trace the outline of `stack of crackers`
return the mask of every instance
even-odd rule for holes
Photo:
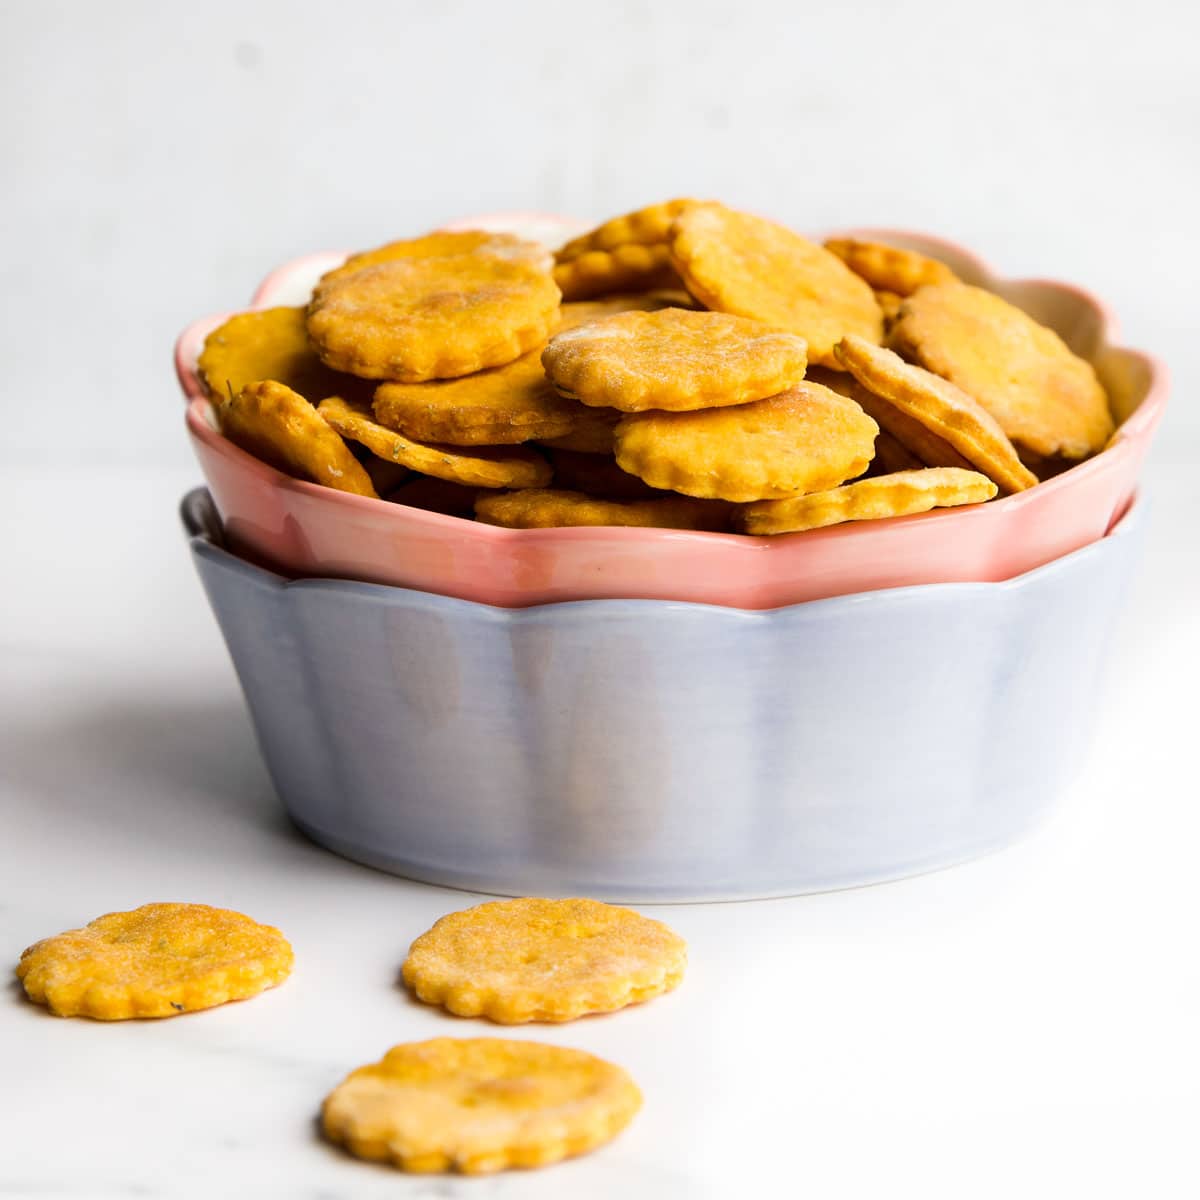
[[[354,493],[515,528],[614,524],[774,535],[983,501],[1027,488],[1102,449],[1114,431],[1108,401],[1094,370],[1053,332],[995,294],[958,280],[948,265],[910,250],[842,238],[818,244],[775,222],[716,203],[679,199],[614,218],[554,252],[510,234],[440,231],[352,256],[320,280],[307,307],[258,310],[233,317],[209,337],[198,365],[225,434],[242,447],[293,475]]]

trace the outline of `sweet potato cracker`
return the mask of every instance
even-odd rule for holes
[[[807,361],[804,339],[748,319],[727,314],[668,308],[653,312],[623,312],[562,331],[552,338],[540,358],[547,375],[559,391],[590,405],[634,412],[649,409],[681,411],[742,404],[777,394],[803,378]]]
[[[826,240],[824,246],[871,286],[877,294],[881,291],[902,297],[910,296],[917,288],[932,284],[955,281],[956,277],[951,269],[940,261],[912,250],[857,239],[841,238]]]
[[[1106,395],[1091,364],[1073,353],[1057,334],[996,294],[959,282],[921,288],[906,300],[889,332],[889,343],[909,359],[960,388],[987,410],[1012,442],[1039,455],[1078,460],[1104,448],[1114,427]]]
[[[698,497],[747,502],[830,488],[865,471],[873,456],[877,425],[856,403],[823,386],[803,381],[781,394],[749,404],[691,412],[646,412],[630,414],[617,425],[615,435],[617,465],[651,485]]]
[[[592,250],[554,267],[553,277],[565,300],[575,301],[622,292],[634,292],[681,287],[680,279],[674,268],[666,244],[644,245],[631,243],[617,246],[610,250]]]
[[[576,491],[534,488],[495,495],[484,495],[477,498],[475,508],[477,519],[485,523],[512,528],[551,528],[577,526],[627,526],[715,531],[728,531],[729,506],[719,501],[695,499],[670,493],[656,493],[655,498],[620,500],[599,498]]]
[[[841,337],[851,332],[878,343],[882,337],[882,315],[870,286],[827,250],[777,223],[714,203],[699,203],[688,206],[673,223],[671,239],[671,260],[692,295],[712,310],[746,316],[805,338],[810,361],[835,366],[833,347]]]
[[[589,1151],[611,1140],[633,1119],[641,1105],[641,1094],[625,1070],[579,1050],[519,1040],[439,1038],[393,1046],[380,1061],[354,1070],[324,1101],[320,1120],[325,1135],[357,1157],[393,1165],[408,1172],[485,1174],[506,1169],[544,1166]]]
[[[30,999],[62,1017],[81,1016],[102,1020],[169,1017],[255,996],[289,977],[293,962],[293,950],[278,929],[258,923],[237,912],[199,904],[159,903],[99,917],[85,926],[39,941],[25,950],[15,971]]]
[[[402,970],[403,980],[423,1002],[439,1005],[462,1017],[482,1016],[499,1023],[562,1022],[644,1001],[678,986],[687,960],[685,941],[665,925],[628,909],[586,899],[523,898],[490,902],[444,916],[414,942]]]
[[[979,472],[945,468],[925,468],[870,477],[832,489],[790,499],[763,502],[746,506],[735,519],[748,534],[777,534],[815,529],[849,521],[881,519],[925,512],[932,508],[983,502],[996,496],[996,484]]]
[[[521,446],[463,447],[424,443],[406,437],[377,423],[370,409],[349,404],[338,396],[322,402],[316,411],[341,435],[364,445],[375,454],[420,473],[468,486],[494,488],[545,486],[552,479],[552,470],[548,462],[534,451]]]
[[[376,497],[377,493],[368,474],[339,436],[304,397],[279,382],[268,380],[248,384],[215,408],[222,433],[244,450],[290,475],[361,496]]]
[[[409,383],[460,376],[510,362],[541,345],[558,321],[559,292],[548,273],[526,261],[469,253],[436,257],[397,258],[341,274],[327,275],[316,287],[308,311],[308,332],[324,364],[366,378],[396,380]]]
[[[620,246],[630,244],[653,245],[667,243],[674,219],[695,201],[687,199],[676,199],[653,205],[610,219],[588,233],[568,241],[555,254],[556,261],[560,263],[568,262],[590,251],[610,251]]]
[[[970,463],[1007,492],[1017,492],[1037,484],[1037,478],[1021,462],[1014,447],[995,420],[975,400],[953,384],[920,367],[908,364],[892,351],[849,335],[835,349],[841,362],[865,388],[915,420],[949,444]]]

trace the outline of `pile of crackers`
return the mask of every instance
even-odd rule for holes
[[[441,1037],[392,1046],[380,1061],[356,1068],[324,1098],[320,1120],[325,1135],[355,1156],[419,1173],[455,1171],[470,1174],[547,1165],[594,1149],[615,1137],[640,1110],[642,1094],[626,1070],[585,1051],[527,1040]],[[464,1018],[483,1018],[499,1024],[560,1023],[645,1002],[679,986],[687,964],[686,942],[668,926],[633,911],[586,898],[550,899],[533,897],[489,902],[444,916],[411,944],[401,977],[418,999]],[[240,913],[201,904],[158,903],[110,914],[33,944],[22,954],[16,972],[29,998],[59,1016],[109,1021],[172,1017],[251,998],[287,980],[295,957],[282,932]]]
[[[210,334],[197,366],[227,437],[289,474],[350,492],[512,528],[625,525],[768,535],[975,503],[1025,489],[1104,448],[1114,430],[1108,400],[1091,364],[1073,353],[1057,334],[992,292],[961,282],[946,264],[911,250],[843,238],[817,244],[773,221],[716,203],[680,199],[616,217],[554,252],[510,234],[441,231],[354,255],[319,281],[307,306],[242,312]]]

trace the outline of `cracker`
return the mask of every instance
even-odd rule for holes
[[[667,243],[673,221],[693,201],[688,199],[677,199],[655,204],[608,220],[590,232],[568,241],[554,254],[558,263],[568,262],[590,251],[609,251],[626,244],[654,245]]]
[[[542,271],[551,271],[553,264],[553,254],[539,242],[522,239],[513,234],[484,231],[437,231],[420,237],[395,241],[376,248],[349,256],[344,263],[326,273],[321,282],[351,274],[366,267],[403,259],[441,257],[469,254],[481,254],[530,264]]]
[[[623,500],[602,499],[579,492],[556,489],[527,489],[502,494],[480,496],[475,503],[476,519],[488,524],[524,529],[581,526],[625,526],[726,532],[729,525],[729,506],[719,501],[698,499],[666,493],[656,493],[655,498]]]
[[[368,474],[339,436],[304,397],[279,382],[268,380],[248,384],[215,408],[222,434],[242,449],[292,476],[361,496],[376,497],[377,493]]]
[[[609,250],[589,251],[567,262],[559,263],[554,267],[553,277],[565,300],[574,301],[629,291],[634,292],[681,287],[680,279],[672,265],[667,245],[624,244]]]
[[[308,337],[304,308],[275,307],[237,313],[208,335],[197,361],[197,373],[211,400],[218,405],[242,390],[248,383],[274,379],[314,402],[329,396],[363,388],[360,380],[332,371],[321,362]]]
[[[471,1175],[547,1165],[589,1151],[611,1140],[633,1119],[641,1105],[641,1094],[625,1070],[577,1049],[494,1038],[439,1038],[393,1046],[379,1062],[356,1069],[329,1094],[322,1105],[321,1122],[325,1136],[361,1159],[389,1163],[408,1172],[427,1173],[456,1171]]]
[[[403,980],[423,1002],[439,1005],[462,1017],[483,1016],[498,1023],[563,1022],[592,1013],[607,1012],[652,998],[679,985],[686,965],[686,943],[664,924],[627,909],[587,899],[523,898],[490,902],[444,916],[414,942],[402,970]]]
[[[1091,364],[1073,353],[1058,335],[994,293],[960,283],[948,283],[919,289],[905,301],[889,333],[890,344],[911,360],[962,389],[987,410],[1013,444],[1037,454],[1078,460],[1104,448],[1114,429],[1107,398]]]
[[[837,347],[838,357],[861,385],[923,425],[958,451],[967,461],[1008,492],[1021,491],[1038,483],[1037,477],[1022,464],[1013,445],[990,414],[970,396],[951,383],[918,366],[908,364],[890,350],[852,336],[844,339]]]
[[[827,239],[824,246],[871,286],[877,293],[881,291],[906,298],[921,286],[954,281],[957,277],[948,266],[936,259],[912,250],[873,242],[848,238]]]
[[[39,941],[25,950],[15,971],[30,999],[62,1017],[82,1016],[102,1020],[169,1017],[251,997],[286,980],[293,965],[293,951],[279,930],[232,911],[199,904],[155,903],[127,912],[109,913],[82,927]]]
[[[308,332],[325,365],[363,377],[413,383],[433,379],[452,378],[503,365],[540,346],[557,323],[559,292],[549,274],[529,262],[471,253],[448,256],[395,259],[323,278],[315,290],[308,311]]]
[[[777,396],[735,407],[676,413],[650,411],[627,415],[615,428],[616,459],[621,468],[654,486],[698,497],[747,502],[830,488],[865,471],[873,455],[877,426],[856,403],[827,388],[805,380]]]
[[[743,404],[775,395],[803,379],[807,361],[804,339],[745,318],[719,313],[668,308],[653,312],[626,312],[592,321],[556,334],[543,352],[541,360],[549,379],[560,392],[577,398],[585,404],[633,412],[649,409],[680,411]]]
[[[497,488],[543,486],[551,481],[552,471],[548,463],[534,451],[521,446],[488,447],[484,446],[467,448],[420,442],[406,437],[377,423],[370,409],[349,404],[339,396],[322,401],[317,412],[342,436],[361,443],[377,455],[423,474],[474,487]]]
[[[807,342],[810,361],[835,366],[833,347],[842,336],[853,332],[878,343],[882,337],[882,316],[871,287],[829,251],[774,222],[711,202],[689,205],[672,226],[671,260],[690,293],[710,309],[745,316],[802,336]]]
[[[758,535],[805,531],[851,521],[874,520],[925,512],[933,508],[984,502],[997,495],[997,485],[981,473],[950,468],[926,468],[875,476],[828,490],[790,499],[747,505],[736,518],[745,533]]]
[[[378,423],[417,440],[464,446],[514,444],[570,434],[583,407],[577,402],[560,396],[545,376],[538,352],[531,352],[509,364],[455,379],[411,384],[391,382],[380,383],[375,392],[373,410]]]
[[[814,382],[821,382],[853,400],[885,431],[918,460],[915,466],[951,467],[974,471],[973,465],[948,442],[917,419],[863,386],[852,374],[815,368],[813,374]]]

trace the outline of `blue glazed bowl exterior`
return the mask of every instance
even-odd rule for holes
[[[232,657],[274,784],[296,823],[315,840],[346,856],[416,880],[502,894],[581,894],[627,902],[734,899],[818,891],[892,879],[952,864],[1010,843],[1036,823],[1082,763],[1097,701],[1098,677],[1141,530],[1142,515],[1133,509],[1109,537],[1030,573],[1003,583],[933,585],[866,593],[757,612],[662,601],[585,601],[510,610],[387,586],[330,580],[287,580],[224,551],[208,493],[196,491],[183,502],[193,556]]]

